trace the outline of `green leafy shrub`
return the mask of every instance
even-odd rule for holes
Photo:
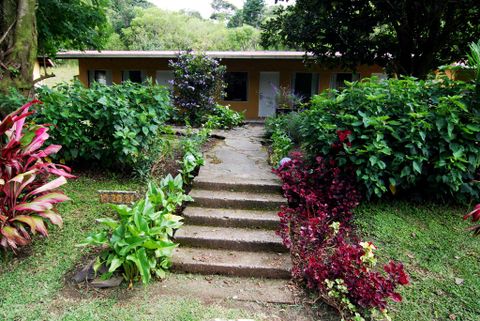
[[[206,122],[205,127],[212,129],[230,129],[241,125],[244,121],[245,117],[243,113],[240,113],[230,109],[228,106],[224,106],[217,104],[208,117]]]
[[[217,99],[223,96],[225,85],[223,80],[223,76],[225,72],[225,66],[220,65],[219,60],[214,59],[203,54],[195,54],[190,51],[178,55],[177,60],[171,60],[169,64],[174,73],[173,90],[173,100],[175,105],[180,111],[184,113],[184,120],[192,125],[198,126],[206,121],[206,117],[215,109]]]
[[[108,270],[102,277],[109,278],[121,267],[125,279],[131,287],[133,283],[140,280],[145,284],[149,283],[152,275],[159,278],[165,278],[165,272],[171,265],[171,259],[174,249],[179,245],[174,243],[172,239],[174,231],[182,225],[182,217],[173,214],[183,202],[193,200],[188,195],[184,194],[182,176],[178,175],[174,178],[168,174],[161,182],[159,186],[150,183],[144,199],[137,202],[131,207],[123,205],[112,205],[119,219],[105,218],[97,220],[105,226],[106,230],[96,234],[90,234],[81,246],[89,245],[106,247],[97,260],[94,268],[97,272],[101,265],[105,265]]]
[[[95,83],[89,88],[85,88],[79,81],[72,84],[62,84],[52,88],[43,87],[39,89],[38,96],[45,102],[37,117],[43,122],[53,124],[51,131],[51,140],[64,146],[58,157],[69,163],[93,163],[104,168],[112,168],[126,170],[133,169],[138,172],[145,172],[153,162],[161,146],[161,141],[158,136],[172,109],[170,105],[169,94],[166,88],[149,84],[137,84],[129,82],[108,86]]]
[[[279,165],[279,161],[283,158],[287,156],[293,147],[300,144],[302,140],[300,132],[301,123],[303,122],[302,114],[297,112],[292,112],[287,114],[281,115],[275,117],[267,118],[265,125],[266,129],[266,136],[270,138],[271,142],[271,148],[269,160],[271,165],[275,167]]]
[[[10,87],[7,93],[4,93],[0,92],[0,118],[4,117],[15,110],[17,106],[21,106],[25,104],[28,100],[14,87]]]
[[[438,197],[449,196],[478,196],[478,187],[473,184],[480,165],[480,150],[478,143],[480,136],[480,111],[475,100],[473,84],[443,79],[422,81],[411,78],[396,80],[379,81],[375,80],[351,83],[343,91],[326,93],[313,97],[312,108],[302,114],[301,131],[303,148],[312,156],[329,154],[334,143],[341,132],[344,152],[336,155],[336,159],[341,166],[350,163],[355,165],[357,180],[362,183],[368,196],[415,190],[420,192],[425,191]]]

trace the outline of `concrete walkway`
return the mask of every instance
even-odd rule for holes
[[[196,200],[187,206],[184,215],[186,224],[176,233],[176,240],[181,244],[174,256],[174,270],[191,273],[220,275],[238,277],[259,278],[254,282],[265,282],[265,286],[269,288],[269,302],[293,304],[295,299],[288,285],[291,263],[287,249],[283,246],[280,237],[275,234],[279,220],[277,214],[280,206],[286,202],[281,195],[280,182],[272,172],[267,162],[267,152],[261,143],[264,129],[262,125],[248,125],[229,131],[221,131],[216,134],[226,137],[204,155],[206,161],[195,181],[190,195]],[[252,301],[259,300],[258,296],[252,296]]]

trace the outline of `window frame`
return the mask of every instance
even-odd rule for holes
[[[249,86],[250,82],[250,73],[246,71],[228,71],[225,73],[225,77],[229,72],[230,74],[234,73],[241,74],[245,74],[245,100],[235,100],[227,99],[227,94],[226,92],[228,88],[228,84],[226,78],[225,81],[227,87],[225,91],[225,97],[223,97],[223,101],[228,102],[234,102],[244,103],[249,101],[249,94],[250,90]]]

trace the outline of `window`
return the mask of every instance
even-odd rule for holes
[[[302,98],[302,101],[307,101],[314,95],[318,93],[319,82],[319,78],[318,74],[314,73],[295,73],[294,76],[293,85],[294,93]]]
[[[90,70],[88,73],[88,79],[89,87],[93,82],[97,82],[104,85],[111,85],[112,83],[112,75],[110,70]]]
[[[172,88],[173,86],[171,82],[174,78],[174,74],[173,71],[163,70],[159,70],[157,71],[156,72],[156,81],[157,85],[168,86],[166,87]]]
[[[225,77],[226,86],[226,90],[225,101],[247,101],[248,76],[248,72],[226,72]]]
[[[128,80],[135,83],[141,83],[143,82],[145,77],[143,72],[139,70],[128,70],[122,72],[122,81],[126,81]]]
[[[341,89],[345,87],[345,81],[349,82],[356,81],[360,79],[359,74],[349,73],[334,73],[332,76],[331,81],[330,88],[335,89]]]

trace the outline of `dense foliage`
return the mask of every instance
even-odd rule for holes
[[[223,96],[225,86],[223,78],[226,68],[220,64],[219,60],[207,56],[203,54],[195,54],[190,51],[178,54],[177,59],[169,61],[170,66],[173,70],[174,74],[173,87],[173,104],[184,113],[183,117],[185,121],[197,126],[204,122],[206,118],[216,107],[216,100]]]
[[[38,50],[40,54],[54,57],[59,50],[64,49],[75,49],[80,50],[100,48],[104,45],[111,31],[107,18],[106,12],[109,4],[109,0],[97,0],[93,1],[75,0],[38,0],[38,7],[36,11],[38,35]]]
[[[210,115],[208,115],[207,120],[204,126],[211,129],[231,129],[235,127],[240,126],[243,122],[245,118],[244,114],[235,111],[229,108],[229,106],[224,106],[217,104],[214,108]]]
[[[477,143],[480,133],[480,112],[474,93],[474,86],[463,82],[454,82],[447,79],[420,81],[410,78],[397,80],[379,81],[374,79],[350,84],[341,92],[324,93],[313,98],[311,109],[301,113],[302,120],[298,128],[301,134],[302,147],[313,157],[317,155],[328,155],[340,129],[343,133],[342,141],[349,141],[342,144],[342,152],[334,156],[340,167],[352,163],[355,167],[355,175],[369,197],[373,195],[381,196],[387,193],[396,194],[404,192],[421,194],[426,191],[433,197],[476,197],[479,192],[478,184],[474,184],[480,163],[480,150]]]
[[[182,176],[173,177],[169,175],[161,181],[160,186],[150,183],[145,198],[137,202],[131,207],[124,205],[112,205],[119,219],[105,218],[96,220],[106,226],[106,230],[89,236],[82,245],[106,246],[105,250],[99,256],[95,265],[96,272],[104,264],[109,270],[102,276],[109,279],[117,269],[122,268],[124,277],[131,287],[134,282],[140,280],[145,284],[149,282],[152,275],[161,278],[165,278],[165,272],[171,265],[171,258],[173,251],[177,246],[172,239],[174,231],[182,225],[182,218],[174,214],[178,206],[191,199],[188,195],[184,194]]]
[[[288,200],[288,206],[283,207],[279,214],[281,221],[280,233],[285,244],[291,251],[293,263],[292,275],[298,280],[305,280],[307,286],[340,312],[343,318],[347,320],[384,319],[387,314],[386,307],[390,298],[398,302],[403,298],[396,292],[397,286],[408,284],[408,278],[401,263],[391,262],[384,266],[384,275],[375,269],[376,259],[374,254],[375,246],[369,242],[361,242],[351,225],[352,211],[359,203],[360,193],[356,190],[352,167],[340,168],[334,159],[318,157],[312,162],[305,161],[300,153],[292,153],[292,160],[286,161],[275,171],[282,180],[284,194]],[[332,149],[333,153],[340,151],[342,145],[338,141]]]
[[[179,245],[173,242],[174,231],[182,226],[182,217],[174,215],[178,209],[185,202],[194,200],[185,194],[184,185],[191,183],[195,173],[204,162],[201,150],[209,135],[209,130],[205,128],[195,133],[187,132],[186,138],[181,141],[183,156],[179,162],[180,164],[179,174],[174,178],[169,174],[163,178],[158,186],[151,181],[144,199],[136,202],[131,207],[123,205],[112,206],[119,219],[105,218],[96,220],[107,227],[105,231],[89,235],[81,245],[104,246],[105,248],[99,256],[94,267],[97,272],[104,265],[107,271],[101,276],[108,279],[121,267],[124,277],[131,287],[135,281],[141,280],[145,284],[150,281],[152,275],[161,278],[165,278],[165,272],[171,265],[171,259],[174,249]]]
[[[54,205],[70,199],[56,188],[66,183],[66,178],[73,178],[68,167],[50,162],[46,159],[60,150],[61,145],[51,145],[41,150],[45,142],[49,138],[47,125],[39,125],[26,123],[26,118],[34,112],[29,111],[32,105],[40,103],[37,101],[32,101],[5,117],[0,123],[0,247],[5,250],[10,249],[14,251],[20,247],[31,243],[31,234],[39,233],[43,236],[48,236],[46,222],[61,226],[63,218],[54,210]]]
[[[480,37],[480,26],[477,22],[480,18],[480,3],[476,0],[451,1],[445,0],[432,1],[388,0],[331,1],[309,0],[297,0],[294,4],[282,10],[278,10],[275,18],[268,21],[264,28],[262,40],[263,46],[274,45],[279,42],[291,47],[301,49],[313,54],[322,63],[339,65],[339,63],[349,68],[354,68],[361,64],[376,64],[387,67],[391,72],[404,75],[413,75],[422,78],[442,64],[448,64],[463,58],[463,52],[471,41],[477,41]]]
[[[128,11],[135,16],[131,21],[129,26],[122,29],[119,38],[111,40],[108,46],[113,49],[146,50],[186,50],[190,49],[197,50],[255,50],[260,48],[260,31],[254,27],[248,26],[240,26],[236,28],[227,28],[225,24],[203,19],[184,12],[172,12],[153,7],[152,8],[144,9],[137,8],[132,11]]]
[[[90,88],[86,88],[78,82],[71,84],[62,84],[52,88],[43,87],[38,91],[38,95],[44,102],[37,118],[43,122],[49,123],[54,125],[51,130],[51,140],[62,145],[64,149],[59,153],[57,158],[67,162],[84,163],[105,168],[114,168],[122,170],[129,170],[133,169],[139,173],[146,172],[154,161],[162,142],[158,137],[164,123],[168,119],[171,109],[168,89],[159,86],[126,82],[109,86],[93,83]]]

